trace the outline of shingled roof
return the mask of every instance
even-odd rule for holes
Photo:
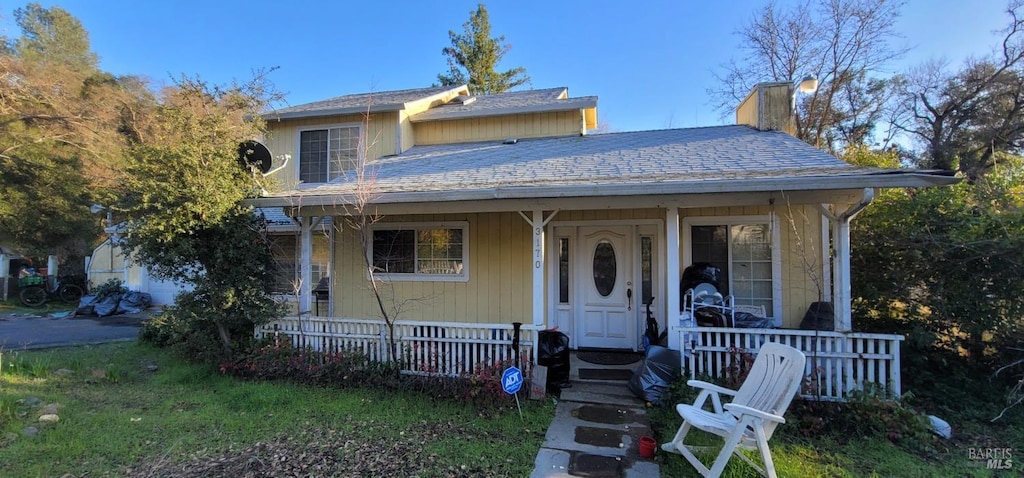
[[[464,85],[459,87],[435,87],[352,94],[280,109],[263,114],[264,120],[269,120],[349,114],[371,112],[398,111],[404,109],[406,103],[422,99],[445,92],[465,89]]]
[[[747,126],[710,127],[618,133],[600,135],[520,140],[516,145],[493,142],[416,146],[401,155],[377,159],[374,163],[374,187],[380,202],[448,201],[496,198],[576,197],[627,195],[770,191],[789,189],[829,189],[923,185],[938,181],[931,172],[888,170],[852,166],[782,132],[763,132]],[[320,197],[329,202],[330,198],[355,193],[355,181],[341,179],[330,183],[300,186],[296,189],[258,200],[259,204],[276,205],[282,201],[273,198],[303,197],[303,205],[313,205],[312,198]]]
[[[561,111],[597,106],[597,96],[573,98],[567,98],[568,89],[564,87],[546,89],[521,91],[476,96],[470,97],[471,101],[465,103],[453,102],[436,107],[411,117],[409,121],[416,122],[514,114],[538,112]]]

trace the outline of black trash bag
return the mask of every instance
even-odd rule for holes
[[[638,397],[647,402],[654,404],[659,404],[663,394],[680,373],[681,369],[681,361],[680,352],[656,345],[652,345],[648,348],[642,365],[634,371],[633,375],[628,382],[629,389]]]
[[[85,295],[80,298],[78,306],[76,310],[76,315],[94,315],[94,310],[96,295]]]
[[[734,312],[734,326],[740,328],[775,328],[773,321],[769,318],[765,318],[746,312]]]
[[[539,344],[537,364],[548,367],[546,387],[550,390],[561,388],[565,388],[568,384],[570,372],[570,361],[569,338],[566,334],[553,330],[541,330],[538,339]]]
[[[724,327],[728,326],[727,317],[720,309],[709,307],[698,307],[693,313],[697,325],[701,327]]]
[[[721,289],[719,284],[721,273],[721,269],[707,262],[696,262],[684,269],[680,283],[680,298],[685,297],[686,292],[691,289],[702,283],[711,283],[717,290]],[[680,300],[681,312],[685,307],[684,301]]]
[[[809,307],[799,326],[800,329],[805,330],[833,331],[835,326],[834,317],[834,311],[831,302],[813,302]]]
[[[132,314],[141,312],[150,306],[152,302],[151,296],[148,292],[129,292],[122,297],[118,304],[117,309],[118,314],[128,313]]]
[[[117,312],[118,305],[122,296],[121,294],[113,294],[94,304],[94,313],[96,316],[103,317],[113,315]]]

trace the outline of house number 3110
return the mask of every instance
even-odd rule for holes
[[[543,232],[541,227],[535,227],[534,240],[535,264],[535,269],[541,269],[542,249],[542,240]]]

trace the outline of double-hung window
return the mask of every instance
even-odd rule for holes
[[[299,134],[299,179],[305,183],[324,183],[344,176],[346,172],[354,169],[357,165],[360,152],[360,125],[352,125],[332,126],[327,128],[302,130]]]
[[[380,224],[373,227],[371,254],[374,271],[386,279],[399,280],[463,281],[468,279],[468,223],[414,223],[412,224]]]
[[[739,216],[710,218],[701,217],[684,219],[684,231],[688,244],[684,254],[685,264],[701,262],[711,263],[722,271],[719,280],[720,291],[723,295],[732,294],[736,305],[763,306],[769,316],[776,317],[781,305],[781,261],[776,230],[768,216]]]

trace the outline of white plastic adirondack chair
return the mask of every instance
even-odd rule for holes
[[[705,382],[696,380],[688,380],[688,385],[702,389],[693,405],[678,404],[676,408],[683,419],[683,423],[672,441],[661,446],[664,451],[682,454],[704,477],[719,477],[733,454],[737,455],[764,475],[772,478],[776,475],[768,443],[777,425],[785,422],[783,416],[795,395],[802,381],[806,359],[802,352],[790,346],[776,343],[767,343],[761,347],[746,379],[738,390],[734,391]],[[684,439],[692,427],[723,437],[726,443],[709,470],[692,452],[700,447],[685,446]],[[759,451],[764,465],[763,469],[736,448]],[[720,394],[732,396],[732,402],[722,405]],[[712,400],[713,411],[703,410],[708,398]]]

